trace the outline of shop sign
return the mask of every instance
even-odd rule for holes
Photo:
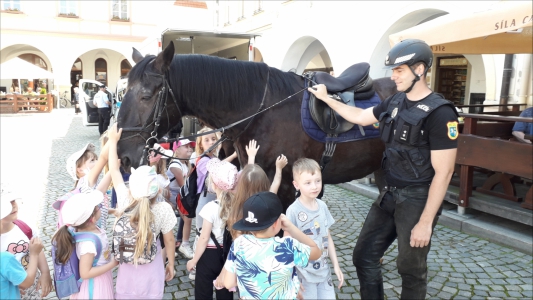
[[[466,66],[468,63],[466,58],[441,58],[440,61],[440,66]]]
[[[504,29],[509,27],[513,27],[516,26],[516,20],[514,19],[510,19],[512,20],[502,20],[498,22],[495,23],[494,31],[495,30]],[[533,15],[527,15],[522,18],[522,24],[525,24],[533,22]],[[520,21],[520,19],[517,20]]]

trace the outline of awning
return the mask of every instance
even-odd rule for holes
[[[449,14],[394,34],[389,36],[389,41],[392,46],[403,40],[412,38],[423,40],[430,45],[435,54],[506,54],[533,53],[533,36],[532,32],[533,16],[533,5],[531,1],[501,1],[489,10],[467,14]]]
[[[0,65],[0,78],[3,79],[54,79],[54,74],[17,57],[14,58],[5,62]]]

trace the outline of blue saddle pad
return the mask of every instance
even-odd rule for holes
[[[341,134],[336,137],[328,137],[326,133],[321,130],[320,128],[312,118],[309,109],[309,105],[310,93],[305,90],[301,108],[301,119],[304,130],[310,137],[317,141],[322,143],[331,142],[341,143],[346,142],[350,142],[365,139],[379,137],[379,123],[363,127],[365,134],[364,136],[362,135],[358,125],[356,125],[350,130]],[[373,97],[367,100],[355,100],[356,107],[364,109],[378,105],[381,101],[376,92]]]

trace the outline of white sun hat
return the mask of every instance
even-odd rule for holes
[[[89,219],[93,212],[95,207],[103,201],[104,197],[101,191],[95,190],[88,193],[82,193],[74,195],[66,201],[61,210],[62,219],[65,225],[74,226],[78,226],[82,224]]]
[[[131,196],[135,199],[141,198],[145,197],[152,198],[156,196],[159,190],[159,185],[157,179],[157,174],[154,167],[142,166],[136,169],[131,168],[131,174],[129,178],[129,185]]]
[[[68,173],[74,180],[78,180],[76,169],[77,169],[76,164],[77,160],[82,157],[86,150],[95,151],[95,147],[93,143],[88,143],[80,150],[74,153],[67,158],[66,163],[66,168]]]

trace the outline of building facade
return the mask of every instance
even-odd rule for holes
[[[59,90],[68,89],[79,77],[104,81],[111,88],[133,63],[131,59],[131,47],[135,47],[145,54],[155,54],[161,50],[158,40],[165,29],[173,28],[261,34],[252,41],[254,60],[264,62],[281,70],[301,73],[307,70],[320,70],[339,75],[352,64],[365,61],[370,63],[372,78],[391,76],[390,72],[382,69],[384,59],[390,48],[389,35],[447,14],[469,14],[493,8],[499,1],[290,1],[234,0],[202,1],[133,1],[123,0],[101,1],[2,1],[0,54],[0,63],[20,55],[33,55],[34,61],[42,61],[55,76],[54,83]],[[499,104],[505,55],[458,55],[435,55],[434,66],[429,72],[428,83],[432,89],[442,93],[459,105],[475,103]],[[513,58],[509,97],[509,103],[526,103],[532,105],[532,85],[531,54],[515,54]],[[449,75],[458,77],[457,87],[447,85]],[[10,86],[11,81],[2,80],[0,86]],[[218,54],[226,49],[217,49]]]
[[[350,65],[364,61],[369,62],[371,66],[371,76],[375,78],[390,76],[390,72],[382,69],[385,57],[390,49],[389,35],[423,23],[447,14],[469,14],[483,11],[496,7],[500,1],[463,1],[459,2],[441,1],[218,1],[214,8],[217,16],[217,29],[222,30],[244,32],[259,32],[263,35],[257,38],[254,43],[256,59],[286,71],[292,70],[301,73],[305,70],[333,71],[337,76]],[[457,104],[500,104],[500,99],[505,55],[463,55],[459,53],[452,55],[435,55],[434,66],[429,72],[428,83],[431,88],[445,95]],[[529,106],[533,105],[532,98],[532,54],[514,54],[508,103],[525,103]],[[448,85],[446,78],[450,73],[461,80],[455,83],[456,87]]]
[[[100,1],[38,1],[0,0],[0,64],[17,56],[54,73],[54,79],[1,79],[0,86],[8,92],[20,83],[21,92],[37,85],[63,92],[71,93],[73,87],[81,78],[97,80],[105,84],[113,90],[120,77],[126,75],[134,63],[131,58],[132,46],[142,50],[147,48],[147,43],[157,43],[157,38],[165,28],[172,26],[193,26],[201,28],[212,15],[205,4],[192,7],[181,1],[136,1],[122,0]],[[213,26],[212,22],[207,22],[209,27]]]

